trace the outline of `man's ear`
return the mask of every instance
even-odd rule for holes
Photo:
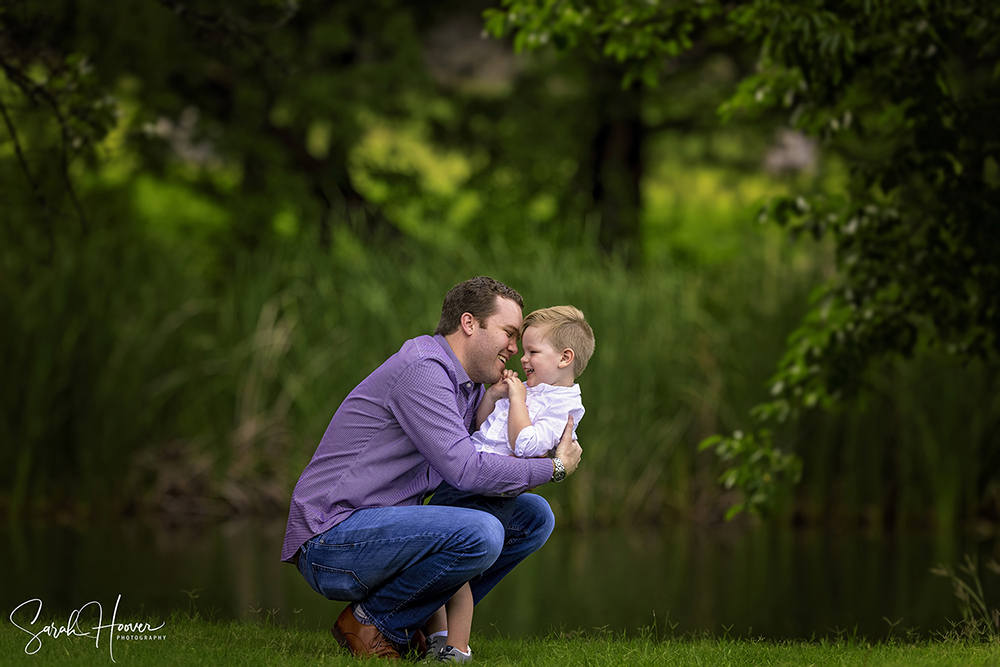
[[[477,324],[475,317],[470,312],[466,312],[461,315],[460,321],[461,329],[466,335],[471,336],[475,331]]]
[[[571,348],[567,348],[562,351],[558,365],[559,368],[564,368],[572,364],[575,357],[575,352]]]

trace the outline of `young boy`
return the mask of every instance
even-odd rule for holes
[[[593,333],[580,310],[571,306],[558,306],[534,311],[524,319],[520,330],[523,348],[522,366],[527,377],[523,384],[514,371],[505,370],[502,380],[487,390],[477,412],[477,430],[472,437],[478,451],[518,457],[536,457],[548,455],[558,442],[565,426],[567,415],[572,415],[575,429],[584,413],[579,386],[574,381],[584,370],[594,350],[595,345]],[[429,656],[441,661],[465,662],[471,660],[469,642],[474,602],[470,588],[467,583],[427,623]],[[462,492],[443,483],[432,497],[431,504],[467,507],[489,512],[502,519],[512,511],[512,498],[485,496]]]

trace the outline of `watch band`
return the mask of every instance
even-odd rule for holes
[[[561,459],[557,457],[553,457],[552,459],[554,466],[554,471],[551,480],[553,482],[560,482],[564,480],[566,476],[566,471]]]

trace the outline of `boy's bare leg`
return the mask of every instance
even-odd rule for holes
[[[441,606],[428,620],[426,626],[427,636],[440,632],[446,632],[448,629],[448,620],[445,606]]]
[[[447,617],[447,639],[448,645],[452,646],[465,653],[469,653],[469,644],[474,606],[473,596],[469,584],[465,584],[455,594],[446,605]]]

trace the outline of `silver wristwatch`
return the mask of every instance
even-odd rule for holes
[[[552,460],[554,464],[554,471],[551,480],[553,482],[560,482],[564,480],[566,476],[566,470],[560,458],[554,456]]]

